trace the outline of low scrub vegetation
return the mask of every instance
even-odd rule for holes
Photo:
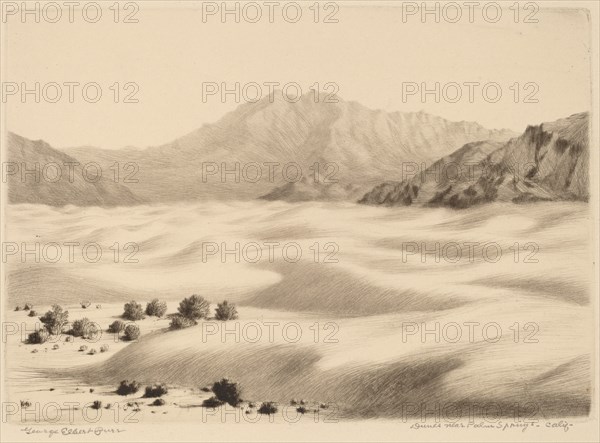
[[[225,403],[217,398],[217,397],[213,396],[209,398],[204,400],[202,404],[203,407],[211,408],[215,408],[220,406]]]
[[[111,333],[119,334],[119,333],[123,332],[126,326],[126,323],[120,320],[116,320],[108,326],[108,331]]]
[[[140,330],[138,326],[133,324],[128,324],[130,325],[127,325],[124,331],[124,339],[128,341],[133,341],[138,339],[140,335]]]
[[[100,332],[98,328],[95,323],[84,317],[84,318],[77,320],[73,321],[72,327],[69,333],[75,337],[81,337],[85,339],[89,339],[93,338]]]
[[[257,413],[269,415],[274,414],[277,412],[277,407],[275,403],[273,402],[263,402],[259,408]]]
[[[196,320],[203,318],[207,318],[209,313],[210,306],[209,302],[202,297],[198,295],[193,295],[181,301],[177,311],[183,316],[189,319]]]
[[[238,314],[236,308],[234,304],[231,304],[226,300],[218,304],[215,310],[215,319],[222,321],[233,320],[238,319]]]
[[[122,317],[128,320],[135,321],[144,319],[144,312],[141,304],[134,301],[130,301],[124,305],[124,311]]]
[[[50,333],[45,329],[40,329],[29,334],[27,339],[27,343],[32,344],[41,344],[45,343],[48,339],[50,335]]]
[[[171,318],[170,326],[170,329],[175,330],[182,329],[196,325],[197,323],[196,321],[183,316],[179,314],[175,315]]]
[[[153,316],[160,317],[164,316],[167,310],[167,305],[165,301],[161,301],[158,299],[154,299],[148,303],[147,302],[145,313],[149,316]]]
[[[229,404],[232,406],[237,406],[241,401],[241,390],[237,382],[233,382],[226,378],[223,378],[222,380],[214,383],[212,389],[213,393],[214,393],[218,400]]]
[[[157,385],[146,386],[145,390],[144,397],[149,398],[161,397],[162,395],[166,395],[168,392],[168,387],[162,384],[155,384]]]
[[[121,381],[116,391],[117,394],[123,396],[133,394],[138,392],[141,386],[140,383],[135,382],[137,381],[133,381],[123,380],[125,381]]]

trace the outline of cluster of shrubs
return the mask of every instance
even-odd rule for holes
[[[210,308],[210,303],[202,297],[195,294],[179,302],[178,313],[172,317],[170,327],[172,329],[181,329],[192,326],[197,324],[197,320],[202,319],[208,319]],[[238,319],[238,314],[235,305],[225,300],[216,307],[215,312],[215,319],[220,321],[233,320]]]
[[[134,324],[130,324],[128,325],[124,322],[120,320],[116,320],[108,326],[108,332],[112,333],[117,334],[123,333],[124,340],[129,341],[133,341],[138,339],[140,335],[140,330],[138,326]]]
[[[146,398],[150,398],[161,397],[162,395],[166,395],[168,392],[168,387],[162,384],[155,384],[157,385],[146,386],[144,396]]]
[[[22,308],[19,306],[18,305],[15,307],[15,311],[21,311],[21,310],[25,311],[29,311],[33,309],[33,305],[29,303],[25,303],[23,307]]]
[[[235,407],[242,401],[241,396],[241,389],[237,383],[233,382],[226,378],[223,379],[214,383],[212,387],[212,391],[215,395],[203,401],[203,406],[211,408],[217,407],[225,403],[227,403]]]
[[[133,394],[138,392],[141,386],[139,382],[133,381],[132,381],[125,380],[121,381],[116,391],[117,394],[123,396]]]

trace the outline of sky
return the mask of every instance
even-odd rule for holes
[[[88,23],[77,9],[70,24],[67,9],[57,23],[35,22],[33,16],[4,15],[2,42],[3,127],[31,139],[44,139],[54,147],[93,146],[112,149],[128,146],[145,147],[163,144],[216,120],[239,105],[232,94],[222,101],[219,94],[203,99],[203,86],[210,82],[229,86],[258,82],[264,95],[269,91],[266,82],[297,83],[306,94],[312,85],[334,83],[340,99],[359,102],[368,108],[402,112],[423,111],[455,121],[476,121],[488,128],[509,128],[521,133],[527,125],[541,123],[591,109],[591,27],[585,9],[560,9],[520,10],[517,24],[512,10],[504,9],[496,24],[486,20],[481,9],[474,10],[472,23],[465,8],[457,23],[451,23],[455,12],[448,9],[436,24],[434,15],[412,14],[402,3],[338,2],[339,11],[321,4],[318,23],[314,23],[314,10],[308,9],[312,2],[302,4],[302,17],[295,23],[286,22],[280,8],[275,9],[272,24],[268,19],[268,6],[257,1],[263,17],[255,24],[229,14],[223,23],[219,13],[210,16],[201,2],[137,2],[139,10],[121,10],[116,24],[113,10],[105,9],[97,23]],[[35,94],[20,96],[22,86],[33,90],[36,82],[45,88],[48,100],[54,100],[56,90],[51,82],[60,84],[61,98],[52,104],[40,93],[40,103],[35,102]],[[97,83],[103,95],[96,103],[87,102],[82,95],[82,85]],[[422,87],[433,89],[438,82],[441,96],[419,94]],[[73,103],[68,101],[69,83],[75,81]],[[325,15],[332,14],[337,23],[324,23]],[[129,12],[138,23],[123,23]],[[89,87],[87,96],[93,100],[96,89]],[[124,103],[126,95],[136,99],[138,103]],[[526,23],[526,16],[532,14],[537,23]],[[222,2],[203,2],[207,9]],[[254,11],[247,8],[245,17],[252,19]],[[293,9],[288,9],[287,19],[293,20]],[[15,84],[18,89],[15,94],[8,94]],[[47,16],[52,20],[54,12],[47,9]],[[471,103],[468,84],[473,84]],[[494,11],[486,11],[493,20]],[[86,17],[93,19],[93,9]]]

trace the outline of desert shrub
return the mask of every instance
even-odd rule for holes
[[[59,349],[59,345],[58,344],[54,344],[56,345],[53,345],[52,349],[54,350],[58,350]]]
[[[126,323],[120,320],[115,320],[114,322],[109,325],[108,330],[109,332],[117,334],[121,333],[125,329],[126,325]]]
[[[146,386],[145,391],[144,397],[148,398],[161,397],[162,395],[166,395],[168,392],[168,387],[162,384],[156,384],[158,385]]]
[[[297,405],[298,403],[298,401],[296,399],[292,399],[290,402],[291,405]]]
[[[16,311],[20,311],[21,309],[21,307],[20,306],[16,306],[14,310]]]
[[[174,315],[171,319],[170,325],[170,329],[176,330],[178,329],[182,329],[193,326],[197,324],[195,320],[190,319],[181,315],[177,314],[178,315]]]
[[[27,400],[21,400],[20,402],[20,406],[23,408],[29,408],[31,406],[31,402]]]
[[[102,408],[102,401],[98,400],[97,400],[93,402],[91,407],[94,409],[98,410]]]
[[[96,304],[96,309],[101,309],[102,308],[101,304]]]
[[[90,305],[91,307],[91,302],[89,300],[85,300],[80,302],[81,306],[83,309],[87,309]]]
[[[45,315],[41,317],[40,316],[40,320],[51,334],[60,334],[63,328],[68,322],[68,311],[64,311],[62,307],[58,305],[53,305],[51,310],[47,311]]]
[[[238,383],[233,382],[227,379],[228,378],[223,378],[222,380],[214,383],[212,389],[212,390],[215,395],[220,401],[225,402],[233,406],[237,406],[241,401],[240,397],[241,393]]]
[[[219,399],[214,396],[204,400],[202,404],[203,407],[211,408],[215,408],[222,405],[224,402],[219,400]]]
[[[212,388],[211,390],[211,387],[205,387],[201,388],[201,391],[206,392],[211,392]]]
[[[277,406],[272,402],[263,402],[259,408],[257,413],[270,415],[277,412]]]
[[[196,320],[202,318],[207,318],[209,313],[210,304],[202,297],[197,295],[193,295],[181,301],[178,310],[181,315],[187,318]]]
[[[137,392],[140,388],[140,384],[134,381],[128,382],[130,381],[125,380],[121,381],[116,391],[117,395],[124,395],[122,396],[133,394]]]
[[[103,353],[108,351],[109,349],[109,345],[105,344],[100,347],[100,352]]]
[[[25,306],[24,304],[23,310],[27,310],[28,311],[32,309],[33,309],[33,305],[29,303],[25,303]]]
[[[150,404],[153,406],[162,406],[166,404],[166,402],[165,400],[161,398],[158,398],[154,400],[155,401]]]
[[[76,337],[81,337],[85,339],[89,339],[94,337],[99,331],[99,329],[94,322],[91,322],[88,318],[84,318],[74,321],[70,330],[70,334]]]
[[[28,334],[27,343],[32,344],[41,344],[45,343],[48,339],[50,335],[50,333],[45,329],[41,329]]]
[[[28,316],[30,317],[34,317],[38,315],[36,311],[34,310],[30,310]]]
[[[80,345],[79,351],[81,352],[85,352],[88,348],[88,346],[86,345],[82,345],[81,347]]]
[[[88,353],[88,355],[95,355],[97,352],[95,348],[92,348]]]
[[[74,337],[72,336],[68,336],[65,338],[65,342],[72,342],[74,341]]]
[[[30,352],[34,353],[38,353],[38,349],[34,349]]]
[[[129,341],[133,341],[138,339],[140,335],[140,330],[138,326],[133,324],[128,324],[130,325],[127,325],[124,331],[124,338]]]
[[[300,406],[296,408],[296,411],[301,414],[305,414],[307,411],[307,410],[304,406]]]
[[[229,304],[227,300],[226,300],[218,304],[215,310],[215,319],[218,320],[225,321],[230,320],[234,320],[238,318],[238,314],[236,308],[234,304]]]
[[[144,314],[143,310],[142,305],[134,301],[130,301],[124,305],[124,312],[122,315],[123,318],[134,321],[144,319]]]
[[[146,311],[146,315],[152,316],[161,317],[166,313],[167,309],[167,305],[165,301],[161,301],[158,299],[154,299],[148,303],[147,302],[145,313]]]

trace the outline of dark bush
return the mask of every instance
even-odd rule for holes
[[[34,317],[38,315],[36,311],[34,310],[30,310],[28,316],[30,317]]]
[[[90,305],[91,307],[91,302],[89,300],[85,300],[80,302],[81,306],[83,309],[87,309]]]
[[[241,396],[241,390],[237,383],[230,381],[226,378],[223,378],[222,380],[213,384],[212,390],[215,395],[220,401],[225,402],[233,406],[237,406],[241,401],[240,394]]]
[[[36,331],[29,334],[28,333],[27,343],[32,344],[41,344],[45,343],[48,339],[50,334],[46,329],[41,329]]]
[[[21,407],[25,409],[30,407],[31,406],[31,402],[26,400],[21,400],[20,403]]]
[[[140,387],[141,387],[140,384],[134,381],[128,382],[130,381],[125,380],[120,382],[120,384],[115,392],[119,395],[124,395],[122,396],[133,394],[139,391]]]
[[[58,344],[54,344],[56,345],[53,345],[52,349],[54,350],[58,350],[59,349],[59,345]]]
[[[130,325],[127,325],[124,331],[124,338],[128,341],[133,341],[138,339],[140,335],[140,330],[138,326],[133,324],[128,324]]]
[[[75,337],[81,337],[85,339],[90,339],[95,337],[100,331],[98,327],[95,323],[90,321],[88,318],[82,318],[73,322],[71,330],[68,332]]]
[[[215,310],[215,319],[218,320],[225,321],[230,320],[234,320],[238,318],[238,314],[236,308],[234,304],[229,304],[227,300],[226,300],[216,306],[218,307]]]
[[[277,407],[275,403],[271,402],[263,402],[258,410],[258,413],[263,414],[271,415],[277,412]]]
[[[210,305],[203,297],[197,295],[193,295],[190,297],[186,298],[180,302],[178,309],[179,313],[185,317],[194,320],[208,317]]]
[[[134,301],[130,301],[124,305],[124,312],[122,315],[123,318],[134,321],[144,319],[144,314],[142,306],[138,303]]]
[[[117,334],[123,332],[126,326],[126,323],[120,320],[115,320],[114,322],[109,325],[108,330],[109,332]]]
[[[298,406],[300,407],[296,408],[296,411],[301,414],[305,414],[307,411],[307,409],[303,406]]]
[[[146,311],[146,315],[152,316],[161,317],[166,313],[167,309],[167,305],[165,301],[161,301],[158,299],[153,299],[151,302],[147,303],[145,313]]]
[[[176,330],[178,329],[182,329],[196,325],[197,323],[196,321],[185,317],[179,314],[175,315],[171,318],[170,326],[170,329]]]
[[[210,392],[212,391],[211,387],[204,387],[200,389],[204,392]]]
[[[81,345],[79,349],[80,352],[85,352],[88,348],[88,346],[86,345]]]
[[[161,398],[156,398],[153,403],[150,404],[153,406],[162,406],[166,404],[166,402],[165,400]]]
[[[95,409],[97,410],[102,408],[102,401],[97,400],[95,401],[94,401],[91,407],[93,408],[91,409]]]
[[[168,392],[168,387],[162,384],[156,384],[158,385],[146,386],[145,391],[144,397],[148,398],[161,397],[162,395],[166,395]]]
[[[224,402],[221,401],[214,396],[204,400],[202,404],[203,407],[211,408],[215,408],[222,405]]]
[[[20,306],[16,306],[14,310],[17,311],[21,311],[21,310]]]
[[[63,328],[68,322],[68,311],[64,311],[62,307],[58,305],[53,305],[51,310],[46,312],[45,316],[40,317],[40,320],[51,334],[60,334]]]
[[[33,305],[29,303],[25,303],[23,310],[29,310],[33,309]]]

